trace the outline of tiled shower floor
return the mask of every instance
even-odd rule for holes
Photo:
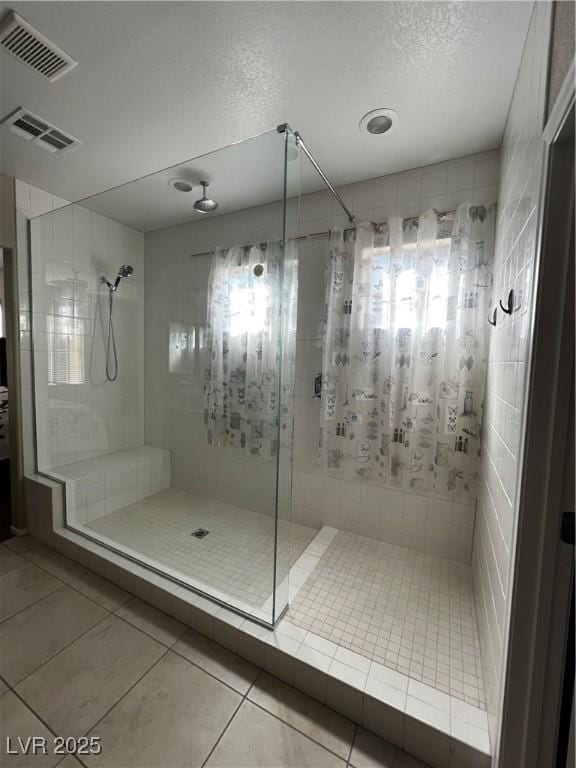
[[[339,531],[292,601],[287,620],[303,629],[464,701],[478,708],[485,709],[485,701],[471,571],[468,566],[394,545]]]
[[[194,582],[240,602],[250,608],[261,610],[272,593],[274,556],[274,518],[182,490],[171,488],[150,496],[86,524],[86,528]],[[317,533],[315,529],[279,521],[279,560],[285,560],[289,554],[291,565],[296,561]],[[198,528],[207,529],[210,533],[200,540],[190,535]]]
[[[485,702],[471,572],[468,566],[402,547],[339,531],[331,531],[330,543],[319,557],[314,540],[317,530],[280,521],[279,556],[284,562],[289,555],[291,566],[304,554],[308,570],[300,587],[301,567],[294,568],[291,575],[291,605],[285,620],[314,635],[484,710]],[[259,611],[269,602],[272,589],[274,518],[181,490],[168,489],[91,522],[85,527],[126,548],[201,585]],[[189,534],[198,527],[210,530],[209,535],[199,541]]]

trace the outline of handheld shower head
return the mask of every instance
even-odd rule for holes
[[[132,276],[134,271],[133,267],[130,265],[122,265],[119,269],[113,288],[114,292],[117,289],[121,279]]]
[[[134,268],[130,265],[122,265],[119,270],[118,273],[118,277],[128,277],[132,276],[134,272]]]
[[[116,291],[122,278],[128,277],[132,276],[134,272],[134,268],[130,265],[122,265],[119,269],[114,283],[112,283],[104,276],[101,277],[101,282],[107,285],[107,286],[112,292]]]
[[[122,264],[116,276],[116,280],[114,282],[114,290],[117,289],[123,277],[131,277],[134,273],[134,267],[131,267],[130,264]]]
[[[118,375],[118,356],[114,331],[113,316],[113,305],[114,295],[122,278],[133,276],[134,268],[130,265],[124,264],[119,269],[114,283],[111,283],[105,276],[101,276],[101,282],[105,284],[109,291],[108,301],[109,299],[108,330],[106,345],[106,379],[111,382],[115,381]]]

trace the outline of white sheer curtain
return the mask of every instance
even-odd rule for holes
[[[458,207],[453,222],[441,220],[433,210],[414,220],[393,219],[378,231],[371,224],[358,226],[355,233],[333,232],[326,272],[326,314],[323,367],[320,454],[324,473],[382,483],[462,501],[474,501],[477,484],[487,348],[487,318],[492,298],[492,270],[495,210],[467,204]]]
[[[293,411],[296,310],[297,306],[297,250],[295,244],[289,243],[283,258],[281,242],[275,242],[249,247],[234,247],[227,250],[217,249],[213,258],[208,287],[208,341],[210,361],[205,380],[205,421],[208,444],[240,449],[248,454],[265,460],[274,458],[278,455],[279,419],[282,434],[291,440],[292,430],[287,427]]]

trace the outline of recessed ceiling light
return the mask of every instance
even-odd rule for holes
[[[181,192],[191,192],[193,189],[193,185],[186,181],[182,179],[177,178],[173,178],[168,181],[169,186],[176,191]]]
[[[381,108],[369,112],[362,117],[359,124],[359,130],[368,132],[373,135],[381,135],[385,133],[389,133],[398,122],[398,115],[394,110],[386,108]]]

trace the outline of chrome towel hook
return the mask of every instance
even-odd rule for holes
[[[496,326],[497,319],[496,321],[497,315],[497,308],[495,308],[492,317],[488,316],[488,321],[490,325],[495,326]]]
[[[500,307],[504,313],[511,315],[515,309],[514,305],[515,293],[513,288],[509,291],[507,303],[509,305],[506,307],[503,305],[501,300],[499,301]]]

